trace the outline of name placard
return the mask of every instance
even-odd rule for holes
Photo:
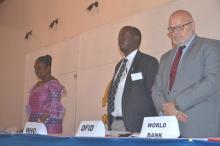
[[[26,122],[23,132],[25,134],[34,134],[47,135],[47,131],[46,127],[43,123],[33,122]]]
[[[151,138],[178,138],[180,135],[178,122],[175,116],[160,116],[158,117],[145,117],[143,122],[142,129],[140,135],[140,137]]]
[[[96,121],[81,121],[81,122],[78,129],[76,135],[74,136],[87,137],[104,137],[105,135],[105,128],[103,122],[100,120]]]

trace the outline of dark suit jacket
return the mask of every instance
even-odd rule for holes
[[[145,117],[154,116],[158,116],[152,100],[151,93],[151,89],[157,73],[158,67],[158,63],[157,59],[153,57],[146,54],[144,54],[139,51],[138,51],[129,70],[126,80],[124,89],[122,97],[122,111],[124,124],[127,131],[136,132],[140,132],[142,125],[144,116]],[[132,81],[131,76],[134,73],[142,73],[143,79],[139,80]],[[122,60],[117,64],[114,75],[116,74]]]

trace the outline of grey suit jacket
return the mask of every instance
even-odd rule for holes
[[[170,69],[177,49],[173,49],[168,52],[161,57],[159,70],[154,84],[152,90],[152,95],[153,101],[159,113],[162,109],[162,104],[168,101],[174,100],[179,110],[183,111],[189,116],[189,120],[185,123],[179,122],[180,130],[182,137],[218,137],[220,134],[220,80],[220,41],[211,39],[203,38],[196,36],[193,40],[183,56],[179,65],[178,68],[174,85],[172,91],[169,91],[169,79]]]
[[[142,53],[138,51],[128,72],[122,97],[122,112],[124,124],[127,131],[136,132],[140,132],[142,126],[143,120],[144,117],[151,116],[157,116],[157,113],[152,100],[151,93],[151,89],[155,79],[159,64],[156,58],[153,57]],[[142,73],[143,79],[134,81],[133,82],[130,75],[134,73]],[[114,75],[117,71],[120,65],[121,61],[117,64]]]

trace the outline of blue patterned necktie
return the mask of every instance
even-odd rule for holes
[[[124,60],[123,58],[123,61],[119,70],[115,79],[112,84],[111,88],[110,89],[108,103],[108,115],[110,115],[114,110],[114,104],[116,92],[120,81],[123,74],[126,68],[126,62],[129,61],[125,58]]]

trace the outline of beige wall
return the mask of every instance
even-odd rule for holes
[[[165,3],[171,0],[140,0],[136,1],[132,0],[99,0],[100,7],[92,13],[88,13],[86,9],[88,5],[96,0],[5,0],[0,6],[0,65],[2,68],[0,75],[0,94],[1,92],[0,99],[1,99],[0,106],[0,128],[13,127],[22,128],[22,117],[24,102],[23,98],[24,94],[25,66],[25,58],[26,54],[33,51],[66,39],[81,33],[98,27],[107,24],[113,23],[120,19],[141,11],[146,10]],[[60,22],[56,31],[47,29],[49,24],[54,18],[59,18]],[[33,30],[32,40],[24,40],[24,34],[30,30]]]
[[[184,0],[160,1],[153,1],[152,4],[145,0],[140,1],[128,0],[104,0],[100,1],[100,8],[95,12],[89,14],[83,9],[92,1],[70,0],[63,0],[62,2],[57,0],[42,0],[36,1],[32,0],[9,0],[0,6],[0,17],[2,21],[0,21],[0,41],[1,51],[0,58],[2,69],[0,79],[2,83],[0,86],[1,96],[0,109],[1,113],[0,128],[13,126],[22,127],[22,117],[24,102],[25,62],[25,56],[31,52],[35,52],[40,49],[53,45],[73,36],[80,37],[81,45],[80,43],[78,71],[80,73],[77,93],[78,97],[87,98],[89,96],[98,97],[93,101],[97,103],[97,107],[87,106],[87,110],[93,109],[96,111],[91,114],[84,112],[78,115],[79,119],[92,119],[97,118],[100,114],[99,107],[103,88],[111,77],[115,63],[120,59],[117,48],[117,34],[121,26],[126,25],[134,25],[139,27],[144,35],[142,43],[142,51],[146,52],[159,58],[161,54],[168,50],[170,46],[169,39],[166,37],[167,21],[169,14],[176,9],[183,8],[191,11],[198,25],[197,29],[198,33],[204,36],[220,39],[220,32],[218,28],[220,20],[215,18],[220,18],[219,0],[194,0],[188,1]],[[61,21],[56,31],[52,31],[48,29],[48,23],[57,15]],[[33,28],[33,38],[28,41],[23,39],[25,32]],[[98,72],[102,69],[104,76],[95,74],[91,80],[88,75],[92,72]],[[108,60],[106,67],[99,63],[105,60]],[[110,51],[104,46],[110,46],[115,49]],[[94,87],[93,79],[99,83]],[[17,24],[12,21],[12,18],[18,21]],[[83,106],[79,106],[78,110],[83,110]],[[83,105],[83,101],[79,101],[79,105]],[[95,57],[98,52],[100,57]],[[159,7],[154,6],[158,2]],[[100,49],[106,49],[100,53]],[[91,51],[96,48],[97,44],[97,50]],[[161,6],[160,2],[164,3]],[[78,14],[75,17],[77,10]],[[103,42],[98,44],[101,40]]]

